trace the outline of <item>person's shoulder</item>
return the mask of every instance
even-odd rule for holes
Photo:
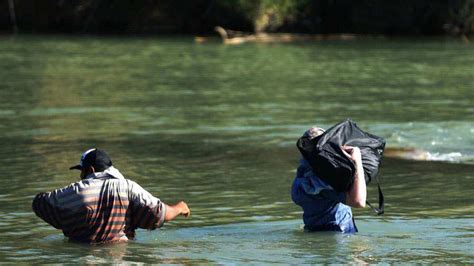
[[[73,194],[76,194],[84,188],[84,186],[82,182],[84,180],[82,180],[74,182],[68,185],[54,189],[48,192],[41,192],[36,195],[37,198],[41,197],[52,198],[60,198],[69,196]]]
[[[121,179],[121,182],[124,182],[127,186],[129,190],[133,191],[138,192],[142,190],[144,190],[142,186],[140,184],[133,180],[128,178],[123,178],[125,179]]]
[[[139,184],[135,181],[129,178],[124,178],[119,180],[123,181],[121,182],[125,182],[131,185],[137,185]]]
[[[57,191],[62,191],[75,190],[76,188],[84,186],[84,182],[83,181],[85,180],[78,180],[80,181],[73,182],[68,185],[65,186],[57,189]]]

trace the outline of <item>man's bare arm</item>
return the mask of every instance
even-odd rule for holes
[[[350,190],[346,194],[346,204],[352,207],[359,208],[364,208],[366,204],[366,200],[367,194],[365,181],[360,149],[358,147],[344,146],[342,148],[343,153],[350,159],[353,161],[356,167],[356,172],[354,177],[354,181]]]

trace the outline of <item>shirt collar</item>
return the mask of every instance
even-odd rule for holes
[[[101,172],[98,172],[92,173],[86,176],[85,179],[96,178],[109,178],[124,179],[124,177],[119,170],[112,166],[110,166],[110,167]]]

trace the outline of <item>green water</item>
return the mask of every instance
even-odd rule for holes
[[[0,39],[0,163],[0,261],[36,263],[112,263],[116,262],[241,264],[246,263],[391,263],[396,262],[431,263],[474,263],[474,47],[454,40],[399,40],[371,39],[346,42],[329,41],[309,43],[225,46],[218,43],[194,44],[191,38],[113,38],[31,36]],[[386,198],[386,215],[376,216],[368,209],[354,211],[360,232],[353,235],[330,233],[309,234],[302,231],[301,210],[290,201],[289,192],[299,158],[294,142],[312,124],[328,127],[349,116],[364,129],[386,138],[389,148],[412,147],[428,151],[430,162],[385,158],[379,175]],[[110,154],[117,168],[167,203],[186,200],[192,210],[191,218],[175,220],[158,231],[139,231],[137,240],[123,245],[91,247],[70,243],[57,231],[31,213],[31,201],[36,193],[67,185],[78,180],[78,173],[69,171],[67,167],[77,163],[82,152],[93,146],[101,147]],[[376,202],[376,189],[369,185],[369,198]]]

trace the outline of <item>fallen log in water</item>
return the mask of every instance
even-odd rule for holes
[[[384,157],[397,158],[409,160],[417,160],[426,161],[430,159],[430,155],[428,152],[418,149],[415,148],[387,147],[384,152]]]
[[[240,44],[248,42],[265,43],[283,43],[294,42],[309,41],[332,40],[352,40],[356,38],[356,35],[350,34],[328,34],[330,35],[320,34],[315,35],[307,34],[281,33],[256,33],[254,34],[237,31],[228,30],[218,26],[214,29],[220,36],[223,43],[232,45],[236,44]],[[210,40],[211,38],[207,37],[195,36],[195,41],[199,43],[205,42]]]

